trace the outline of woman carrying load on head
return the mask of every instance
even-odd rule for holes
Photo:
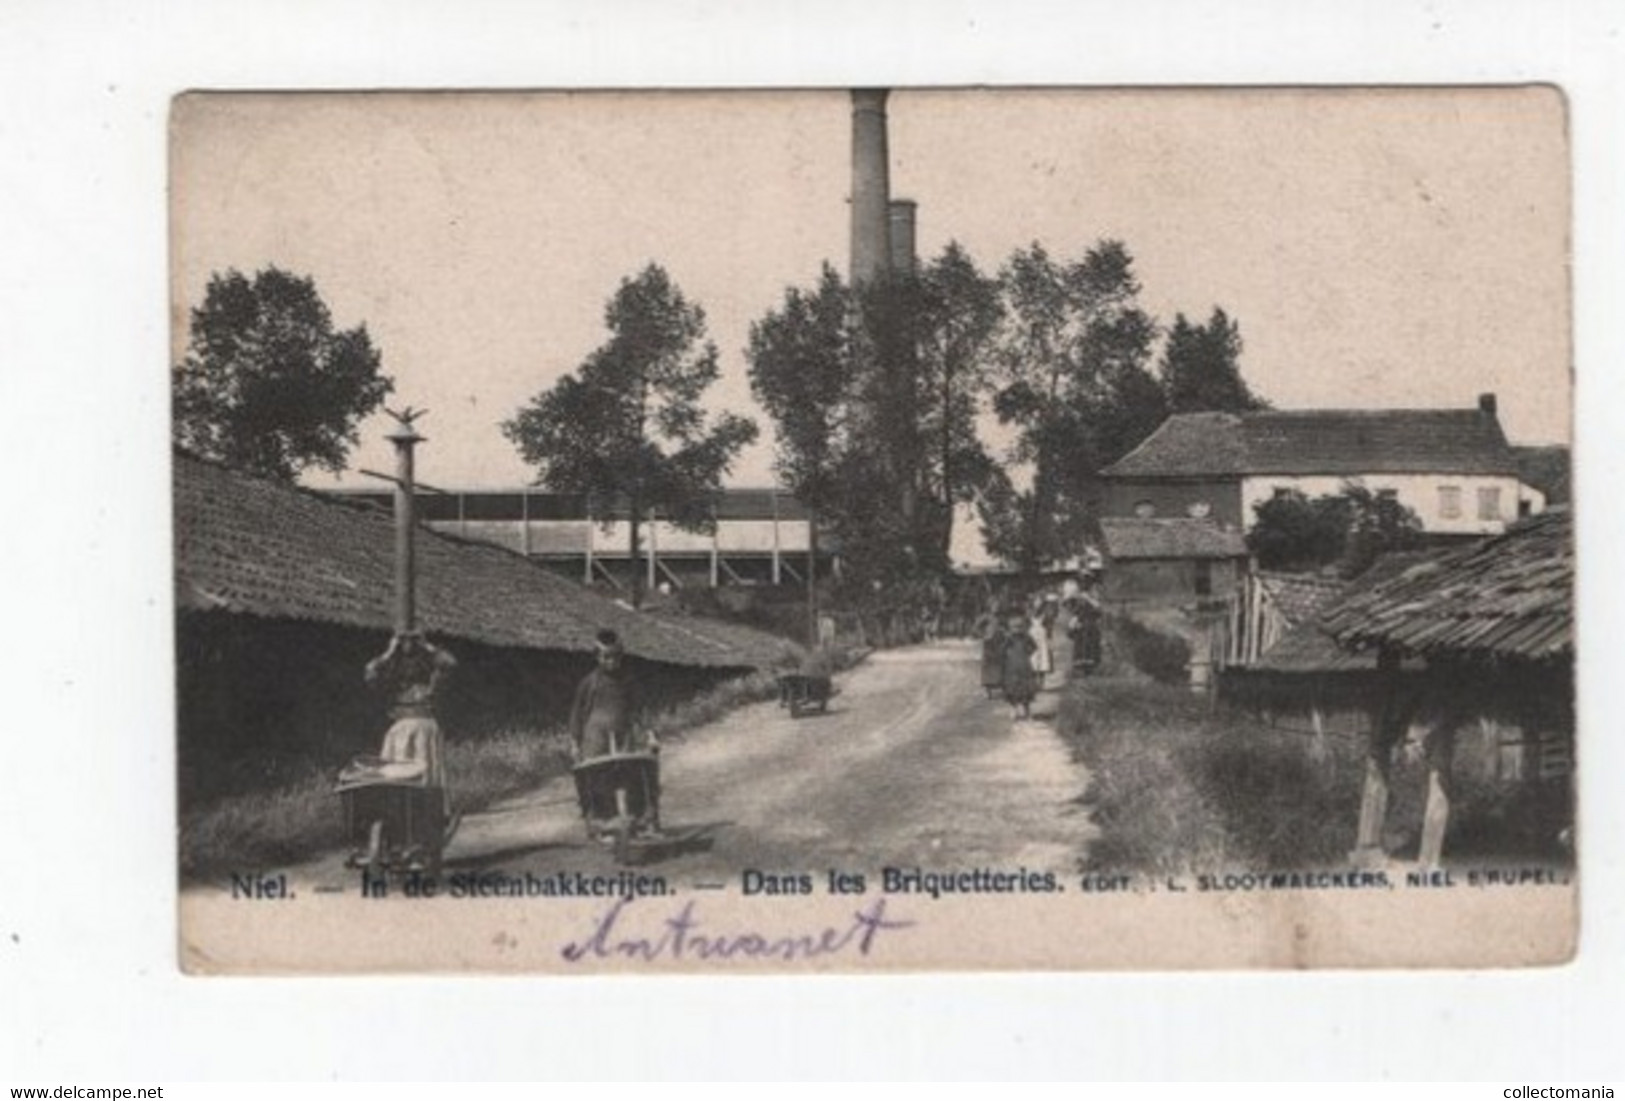
[[[441,789],[445,814],[451,815],[451,800],[447,784],[442,733],[435,716],[435,699],[446,677],[457,665],[451,655],[416,632],[394,634],[385,652],[367,664],[364,671],[366,683],[382,689],[389,694],[391,726],[387,730],[379,756],[388,762],[422,765],[421,786]]]

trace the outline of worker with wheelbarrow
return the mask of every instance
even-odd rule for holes
[[[578,798],[591,835],[623,847],[632,836],[655,837],[660,833],[659,742],[651,730],[634,730],[640,703],[634,680],[627,669],[623,645],[614,630],[604,630],[597,633],[597,665],[578,685],[569,720]]]

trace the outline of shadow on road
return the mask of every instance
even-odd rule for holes
[[[477,851],[458,855],[448,855],[444,860],[445,868],[462,871],[485,871],[522,856],[527,857],[552,851],[569,851],[585,847],[585,840],[578,844],[566,842],[526,842],[481,849]]]

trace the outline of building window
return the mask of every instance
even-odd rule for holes
[[[1204,597],[1212,595],[1212,564],[1210,560],[1202,559],[1195,562],[1195,575],[1194,579],[1195,589],[1195,595]]]
[[[1492,521],[1501,519],[1500,493],[1500,487],[1480,487],[1478,491],[1478,516],[1479,520]]]
[[[1187,506],[1187,514],[1190,518],[1205,519],[1211,515],[1211,503],[1204,500],[1191,501]]]
[[[1398,490],[1394,488],[1383,488],[1376,491],[1377,500],[1396,502],[1398,501]]]
[[[1456,519],[1461,517],[1461,490],[1459,486],[1440,486],[1438,491],[1439,495],[1439,515],[1445,519]]]

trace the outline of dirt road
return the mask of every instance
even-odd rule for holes
[[[956,868],[992,866],[1073,872],[1093,830],[1079,801],[1086,779],[1052,726],[1057,693],[1041,694],[1032,721],[1013,721],[1005,703],[987,700],[978,684],[976,650],[970,642],[948,641],[878,653],[842,678],[828,714],[793,719],[773,702],[748,706],[665,747],[663,758],[663,822],[672,839],[644,870],[693,884],[735,882],[745,868],[766,872],[874,871],[884,866]],[[602,871],[614,868],[610,852],[586,840],[568,777],[465,819],[446,854],[447,870]],[[300,879],[351,880],[337,856],[301,870]]]

